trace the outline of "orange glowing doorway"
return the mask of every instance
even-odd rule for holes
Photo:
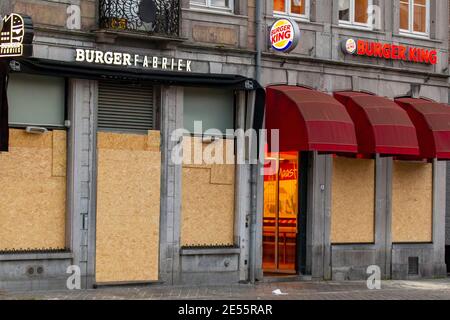
[[[299,188],[300,158],[298,152],[288,152],[276,153],[266,152],[266,159],[264,185],[264,206],[263,229],[263,270],[265,274],[294,274],[298,273],[299,231]]]

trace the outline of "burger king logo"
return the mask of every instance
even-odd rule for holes
[[[283,18],[276,21],[272,26],[270,30],[270,42],[273,49],[280,52],[289,52],[293,50],[297,46],[299,39],[300,32],[297,23],[287,18]]]
[[[357,44],[355,40],[353,39],[347,39],[345,42],[345,47],[344,49],[346,53],[351,54],[355,54],[357,49]]]

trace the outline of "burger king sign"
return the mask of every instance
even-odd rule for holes
[[[298,25],[295,21],[287,18],[283,18],[276,21],[272,26],[270,30],[270,41],[271,47],[277,51],[287,53],[293,50],[298,44],[300,36],[300,33]]]

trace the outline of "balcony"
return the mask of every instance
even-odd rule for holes
[[[176,38],[179,36],[181,11],[180,6],[180,0],[99,0],[99,21],[101,29],[112,31],[126,31],[143,34],[146,34],[158,37],[165,37]]]

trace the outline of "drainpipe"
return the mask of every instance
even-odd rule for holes
[[[263,1],[259,0],[255,0],[255,22],[256,30],[255,34],[256,38],[255,40],[256,50],[255,75],[255,80],[259,82],[260,84],[261,80],[261,72],[262,50],[263,45],[262,40],[263,32],[262,25],[262,9]]]
[[[249,252],[249,281],[254,284],[256,280],[256,250],[257,248],[256,243],[257,229],[258,202],[262,196],[258,194],[258,174],[260,165],[258,160],[258,164],[252,165],[250,171],[252,184],[251,185],[251,208]],[[261,83],[261,67],[263,43],[263,19],[262,15],[263,7],[263,0],[255,0],[255,25],[256,29],[255,36],[256,55],[255,64],[255,80],[259,83]]]

